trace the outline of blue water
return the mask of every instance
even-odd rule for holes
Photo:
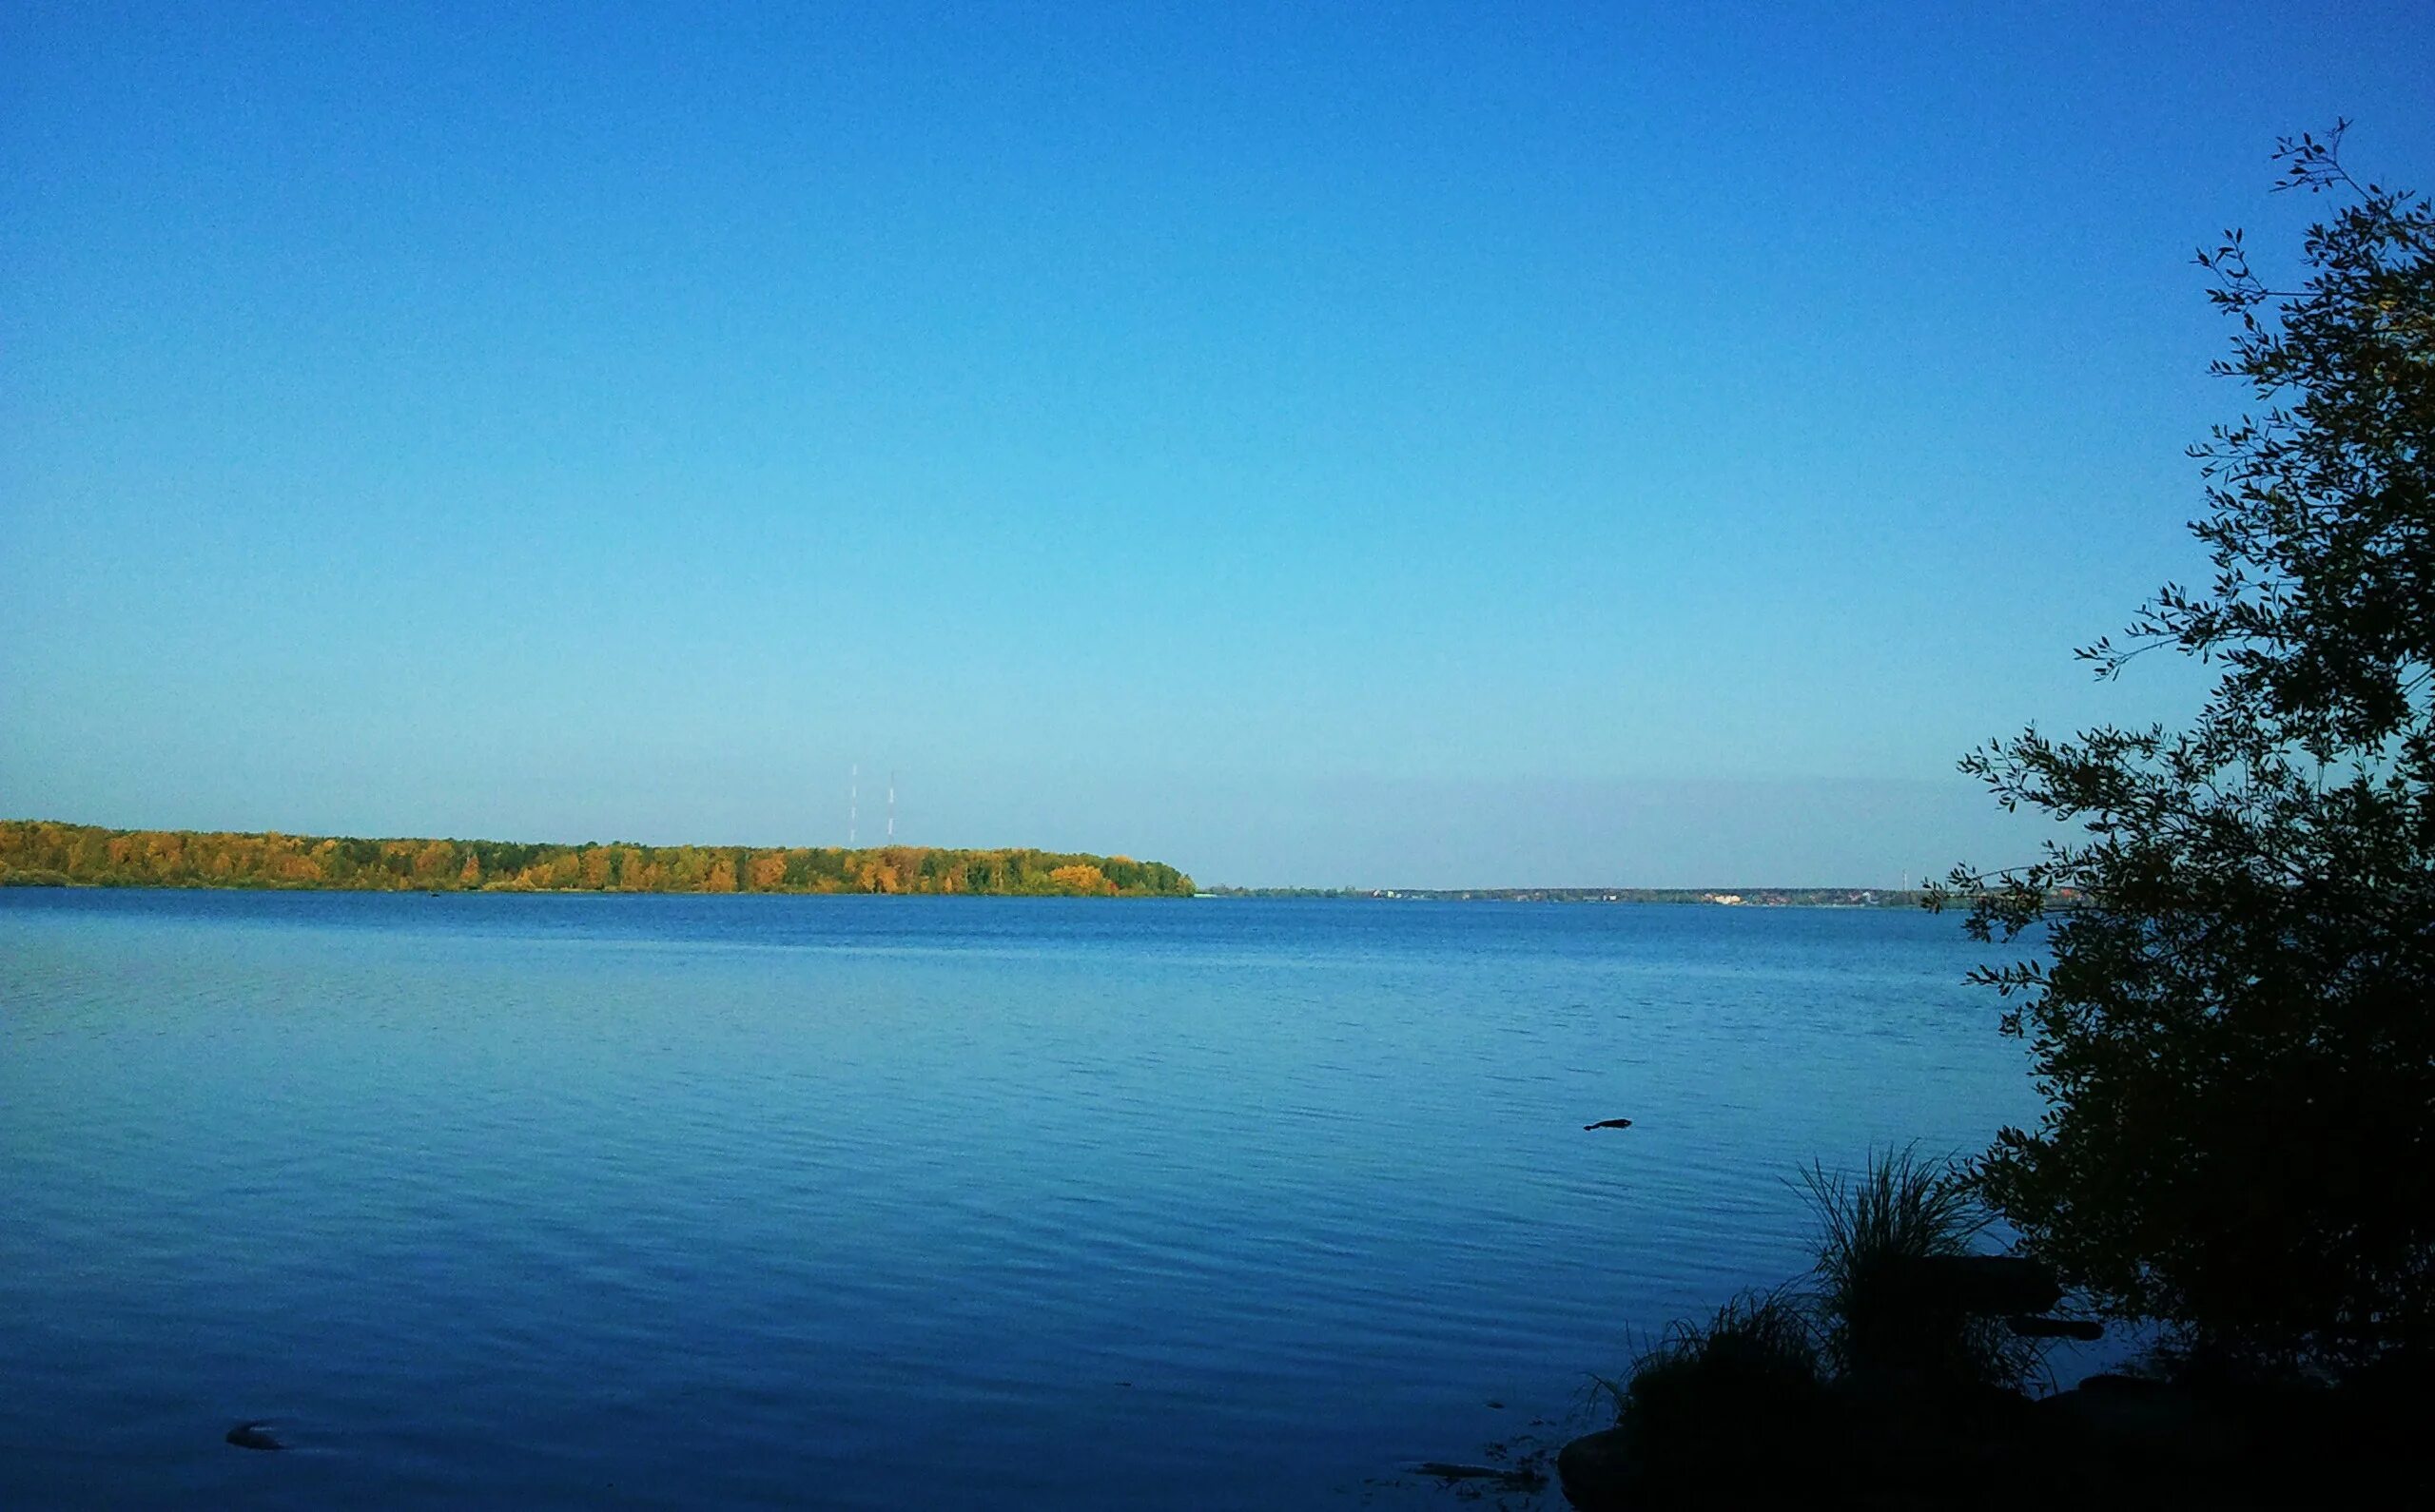
[[[1430,1506],[1448,1497],[1410,1466],[1565,1435],[1585,1413],[1584,1386],[1673,1316],[1802,1270],[1804,1212],[1783,1178],[1813,1155],[1843,1163],[1890,1141],[1963,1151],[2036,1111],[2018,1046],[1994,1034],[1995,1004],[1958,980],[1977,957],[1953,921],[1904,912],[1410,902],[290,895],[7,889],[0,892],[0,1496],[6,1506]],[[221,1442],[232,1422],[273,1418],[292,1453],[247,1453]]]

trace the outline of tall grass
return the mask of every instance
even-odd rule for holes
[[[1929,1282],[1904,1271],[1919,1260],[1974,1253],[1995,1222],[1954,1160],[1920,1159],[1914,1147],[1870,1155],[1857,1173],[1832,1173],[1815,1162],[1797,1179],[1819,1221],[1815,1271],[1807,1289],[1742,1292],[1706,1319],[1677,1322],[1639,1355],[1622,1382],[1592,1378],[1615,1405],[1633,1504],[1724,1506],[1828,1504],[1864,1481],[1882,1480],[1929,1493],[1929,1500],[1889,1501],[1886,1505],[1970,1505],[1987,1487],[1945,1485],[1955,1410],[1982,1410],[1988,1400],[1974,1388],[2023,1386],[2043,1362],[2041,1344],[2014,1337],[2002,1319],[1957,1312],[1954,1302],[1913,1290]]]
[[[1817,1340],[1802,1298],[1782,1290],[1744,1293],[1728,1300],[1706,1321],[1679,1321],[1637,1358],[1623,1383],[1601,1379],[1598,1386],[1616,1402],[1618,1426],[1627,1434],[1649,1494],[1666,1487],[1739,1482],[1774,1469],[1826,1435],[1829,1407]]]
[[[1839,1374],[1888,1369],[1922,1372],[1958,1383],[2019,1387],[2029,1379],[2043,1356],[2036,1342],[2015,1337],[2000,1318],[1925,1313],[1905,1294],[1898,1272],[1901,1262],[1971,1253],[1996,1219],[1967,1186],[1965,1169],[1951,1159],[1922,1159],[1914,1147],[1872,1153],[1858,1173],[1831,1173],[1814,1161],[1799,1181],[1820,1223],[1814,1305],[1822,1354]]]
[[[1819,1384],[1822,1375],[1815,1331],[1799,1296],[1781,1289],[1772,1292],[1745,1291],[1725,1302],[1705,1323],[1683,1319],[1669,1326],[1654,1346],[1639,1354],[1623,1385],[1602,1382],[1627,1416],[1634,1400],[1694,1375],[1732,1380],[1754,1389],[1795,1392]]]

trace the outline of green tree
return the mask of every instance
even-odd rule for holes
[[[2108,678],[2143,651],[2165,648],[2215,669],[2214,687],[2188,729],[2098,727],[2059,741],[2030,730],[1964,760],[2004,805],[2075,823],[2086,838],[2048,844],[2040,863],[1991,877],[1958,868],[1936,902],[1969,896],[1973,938],[2010,940],[2043,920],[2043,957],[1977,973],[2007,997],[2005,1031],[2027,1039],[2049,1110],[2036,1131],[2006,1130],[1977,1166],[1978,1187],[2039,1254],[2113,1313],[2163,1321],[2188,1343],[2250,1360],[2344,1371],[2435,1338],[2435,505],[2430,504],[2430,436],[2435,436],[2435,220],[2425,200],[2354,179],[2340,161],[2341,128],[2280,144],[2281,188],[2328,196],[2332,212],[2307,233],[2297,288],[2271,286],[2234,232],[2198,259],[2238,331],[2215,372],[2244,383],[2258,408],[2196,446],[2208,510],[2191,528],[2211,553],[2211,588],[2164,587],[2123,634],[2081,651]]]

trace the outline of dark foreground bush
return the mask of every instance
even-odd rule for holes
[[[1635,1362],[1623,1384],[1603,1383],[1618,1404],[1618,1446],[1633,1472],[1633,1495],[1667,1501],[1743,1496],[1778,1483],[1785,1466],[1807,1460],[1825,1447],[1833,1436],[1834,1404],[1827,1390],[1814,1328],[1799,1298],[1780,1293],[1745,1293],[1724,1304],[1704,1323],[1680,1322]]]
[[[1973,1252],[1989,1222],[1950,1162],[1923,1161],[1906,1151],[1871,1157],[1856,1174],[1830,1174],[1816,1165],[1802,1179],[1819,1219],[1814,1289],[1742,1293],[1704,1319],[1676,1323],[1617,1382],[1599,1383],[1616,1405],[1616,1426],[1568,1443],[1556,1459],[1567,1498],[1579,1509],[1753,1506],[2020,1509],[2435,1505],[2435,1460],[2423,1440],[2435,1412],[2435,1366],[2397,1353],[2341,1381],[2255,1371],[2252,1357],[2167,1353],[2152,1376],[2095,1375],[2073,1390],[2033,1398],[2026,1388],[2040,1369],[2042,1342],[2015,1335],[2010,1318],[2048,1310],[2061,1292],[2036,1262]]]

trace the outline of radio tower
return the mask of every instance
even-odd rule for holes
[[[849,805],[848,848],[854,848],[856,842],[858,814],[859,764],[854,764],[850,769],[849,785]]]
[[[895,831],[896,780],[896,770],[890,769],[887,795],[886,837],[888,844],[893,845]]]

